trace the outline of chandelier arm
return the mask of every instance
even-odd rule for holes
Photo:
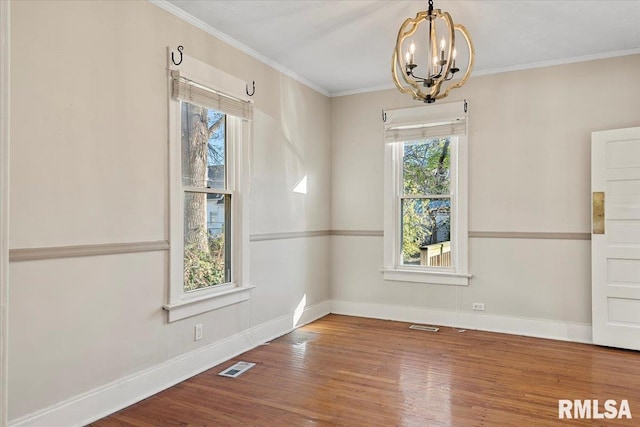
[[[396,69],[398,65],[397,54],[395,50],[393,54],[392,65],[392,73],[393,79],[397,89],[402,93],[411,93],[414,99],[419,99],[419,91],[417,88],[405,87],[401,84],[398,78]],[[404,71],[402,71],[401,74],[406,83],[406,79],[404,76]],[[412,86],[414,85],[409,85]]]
[[[401,32],[405,25],[412,25],[405,32],[400,35],[397,49],[399,58],[402,58],[402,44],[406,38],[410,37],[415,34],[419,27],[420,23],[424,21],[427,17],[426,13],[424,11],[416,14],[415,19],[407,19],[401,28]],[[423,83],[409,78],[404,71],[402,77],[403,81],[409,86],[413,88],[408,90],[413,94],[414,99],[419,99],[424,96],[420,88],[419,83]]]
[[[473,44],[469,35],[464,25],[460,24],[456,24],[455,29],[460,31],[467,43],[469,51],[469,63],[466,71],[461,80],[449,86],[445,91],[438,99],[446,97],[451,90],[463,86],[469,78],[475,62],[475,52]]]
[[[422,83],[428,79],[428,77],[421,77],[414,74],[413,75],[413,71],[409,71],[409,72],[405,74],[407,74],[413,78],[418,82]]]

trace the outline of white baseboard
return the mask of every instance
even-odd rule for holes
[[[320,318],[330,313],[463,328],[578,342],[591,343],[591,325],[566,323],[542,320],[411,307],[338,301],[327,301],[305,308],[298,322],[294,322],[294,313],[283,316],[244,331],[220,341],[102,386],[34,413],[9,422],[9,427],[57,427],[82,426],[115,412],[239,355],[263,343],[283,335],[300,326]]]
[[[331,312],[337,314],[428,324],[503,333],[566,341],[586,343],[592,343],[592,333],[590,324],[569,323],[536,319],[452,311],[413,307],[338,301],[333,300],[331,304]]]
[[[167,361],[163,363],[120,379],[36,412],[9,422],[9,427],[58,427],[83,426],[146,398],[247,351],[261,344],[290,332],[295,328],[320,318],[330,313],[331,301],[327,301],[305,308],[299,320],[294,325],[294,312],[254,327],[217,342]]]

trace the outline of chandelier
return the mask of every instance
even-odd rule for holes
[[[449,13],[433,8],[433,0],[428,0],[428,11],[417,12],[415,19],[407,18],[400,28],[393,54],[392,69],[393,82],[401,93],[411,93],[415,100],[420,100],[426,103],[432,103],[439,99],[446,97],[452,89],[459,88],[467,81],[474,64],[475,54],[472,42],[464,26],[460,24],[454,24]],[[456,66],[457,51],[455,46],[455,34],[457,30],[464,38],[468,47],[469,60],[466,70],[461,79],[453,83],[443,85],[443,83],[452,80],[455,74],[461,70]],[[416,54],[416,43],[410,39],[410,44],[403,57],[403,49],[405,41],[416,33],[421,23],[428,24],[428,37],[426,46],[422,46],[421,56]],[[424,68],[420,69],[415,56],[421,57],[426,62]],[[442,32],[440,39],[438,44],[437,30]],[[444,25],[438,23],[443,21]]]

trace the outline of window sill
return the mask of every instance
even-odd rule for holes
[[[226,290],[196,297],[187,297],[180,301],[173,303],[164,305],[163,309],[167,311],[168,315],[168,322],[172,322],[203,313],[246,301],[250,299],[250,292],[255,286],[246,286],[242,287],[236,287]]]
[[[382,269],[383,279],[389,281],[397,281],[434,284],[443,285],[464,286],[468,286],[468,282],[472,275],[464,273],[425,271],[406,269]]]

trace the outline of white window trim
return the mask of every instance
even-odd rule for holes
[[[231,235],[231,253],[232,277],[230,283],[213,286],[209,288],[188,292],[183,290],[183,217],[184,189],[181,174],[181,125],[180,102],[169,96],[169,239],[170,243],[169,258],[169,302],[162,307],[168,312],[168,321],[171,322],[249,300],[254,287],[250,285],[249,268],[249,217],[248,194],[250,178],[250,147],[252,122],[234,117],[228,116],[227,126],[230,144],[227,145],[227,162],[233,165],[231,174],[227,176],[229,190],[233,192],[232,202]],[[170,60],[170,49],[167,49],[169,94],[171,94],[171,70],[180,70],[180,75],[211,88],[247,101],[246,95],[239,95],[244,87],[244,82],[211,66],[184,55],[182,63],[176,67]]]
[[[400,243],[400,215],[399,198],[402,178],[400,164],[402,152],[402,142],[385,142],[384,171],[384,266],[382,272],[384,280],[444,285],[468,286],[471,275],[468,270],[468,139],[466,134],[454,135],[457,140],[452,151],[452,186],[451,199],[455,207],[452,213],[452,238],[454,246],[454,267],[449,269],[402,265],[400,261],[401,248]],[[419,107],[403,110],[412,112],[408,116],[419,116],[424,118],[424,123],[439,123],[445,115],[459,104],[462,110],[464,103],[455,103]],[[402,110],[394,110],[402,115]]]

